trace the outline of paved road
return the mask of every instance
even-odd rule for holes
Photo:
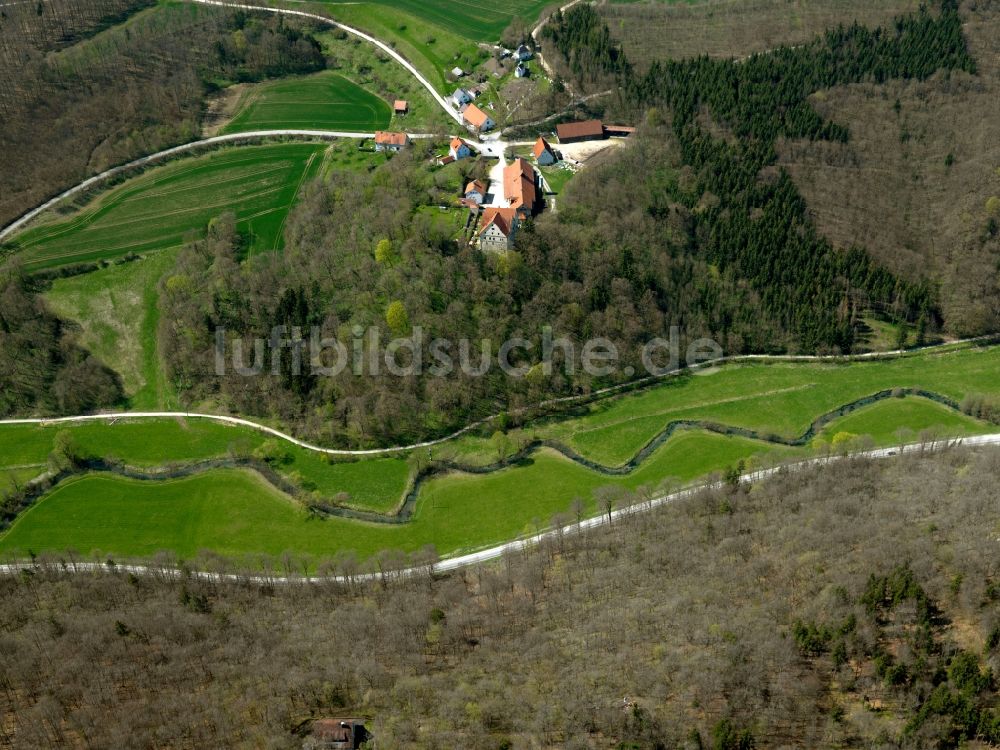
[[[529,548],[554,537],[557,533],[571,534],[615,523],[633,514],[646,512],[689,497],[702,490],[722,487],[723,481],[694,486],[655,498],[647,502],[615,510],[565,527],[560,531],[554,529],[470,553],[444,558],[433,565],[434,572],[441,573],[496,560],[506,554]],[[777,467],[744,473],[740,478],[744,482],[759,482],[782,472],[799,472],[811,468],[852,458],[882,459],[902,454],[927,454],[953,447],[976,447],[1000,445],[1000,432],[961,439],[912,444],[807,460]],[[171,568],[142,565],[118,564],[112,566],[96,563],[80,562],[63,567],[64,572],[81,573],[105,572],[110,573],[120,572],[167,577],[180,577],[189,575],[206,580],[233,581],[261,584],[285,585],[348,582],[344,576],[310,577],[299,577],[244,575],[182,570]],[[33,567],[34,562],[24,561],[0,565],[0,575],[16,575]],[[389,573],[392,577],[408,577],[427,574],[426,565]],[[353,581],[378,580],[382,577],[380,573],[369,573],[353,577]]]
[[[469,424],[449,435],[438,439],[411,444],[386,448],[355,450],[327,448],[315,445],[266,425],[244,418],[195,412],[159,411],[141,412],[112,412],[49,418],[1,419],[0,425],[22,425],[27,424],[48,425],[129,419],[151,419],[174,418],[202,419],[220,423],[247,427],[279,438],[302,448],[322,454],[341,456],[365,456],[388,455],[442,444],[493,420],[499,415],[493,415]],[[648,377],[598,390],[589,394],[560,397],[546,400],[525,409],[534,409],[591,400],[672,377],[686,371],[704,369],[726,363],[753,362],[841,362],[896,358],[913,353],[903,350],[844,356],[830,355],[746,355],[730,356]],[[933,347],[925,347],[924,352],[951,346],[994,340],[996,336],[983,336]]]

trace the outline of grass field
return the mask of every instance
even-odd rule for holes
[[[266,436],[253,430],[201,420],[164,419],[160,420],[123,420],[112,426],[95,422],[53,426],[0,426],[0,475],[5,467],[44,464],[52,448],[52,441],[58,432],[68,430],[83,454],[122,460],[130,465],[147,468],[173,463],[238,455],[250,455],[267,440]],[[345,504],[365,510],[389,513],[399,504],[407,484],[410,469],[403,458],[390,458],[329,462],[326,456],[283,443],[285,455],[275,468],[302,486],[328,498],[344,492],[350,496]]]
[[[446,72],[457,66],[469,70],[483,60],[487,53],[479,49],[474,39],[463,34],[452,21],[443,26],[430,20],[420,12],[411,13],[404,9],[381,3],[370,3],[284,2],[276,0],[276,5],[317,13],[361,30],[388,44],[419,70],[441,94],[449,94],[458,84],[448,83]],[[379,58],[390,60],[388,56],[366,43],[357,41],[358,45],[365,44]],[[391,60],[387,63],[396,67],[404,74],[412,78],[397,62]],[[455,6],[459,13],[468,5]]]
[[[335,31],[325,31],[315,35],[323,47],[329,68],[387,102],[402,99],[407,101],[409,110],[406,115],[393,117],[388,129],[412,132],[452,132],[455,123],[442,109],[426,88],[406,69],[374,46],[353,36],[339,36]],[[431,65],[427,62],[424,67],[431,71]],[[430,80],[435,80],[436,72]]]
[[[704,419],[790,437],[801,435],[813,419],[839,406],[884,389],[899,387],[918,387],[935,391],[959,401],[968,393],[981,393],[1000,398],[1000,348],[964,350],[945,354],[932,353],[891,360],[823,365],[779,364],[730,366],[668,381],[655,388],[593,405],[581,416],[538,427],[530,432],[562,440],[594,460],[616,465],[628,460],[671,419]]]
[[[238,558],[289,551],[319,559],[352,550],[362,559],[388,548],[412,551],[431,543],[442,553],[458,552],[506,540],[547,526],[554,513],[567,513],[575,497],[583,499],[590,513],[595,511],[591,497],[596,488],[613,484],[629,489],[661,486],[667,479],[675,486],[746,459],[751,465],[811,455],[807,449],[778,448],[761,442],[686,430],[661,447],[644,465],[628,477],[610,478],[584,468],[554,452],[544,449],[523,465],[486,475],[454,474],[431,480],[424,487],[413,519],[405,525],[386,526],[336,518],[316,519],[248,472],[223,470],[178,481],[151,483],[92,475],[66,483],[23,514],[0,540],[0,551],[9,552],[74,549],[85,554],[98,550],[115,556],[142,557],[164,548],[188,557],[203,549]],[[871,407],[868,415],[856,415],[854,426],[895,421],[900,403],[888,402]],[[952,423],[963,431],[977,431],[977,424],[958,416]],[[919,418],[934,420],[943,415],[916,406]]]
[[[277,80],[249,87],[239,103],[237,113],[221,132],[228,133],[290,128],[366,132],[388,128],[392,115],[390,107],[385,101],[337,73],[325,71],[311,75]]]
[[[566,185],[572,178],[575,174],[573,170],[557,165],[553,166],[541,167],[538,168],[552,192],[558,195],[562,193]]]
[[[79,342],[103,362],[120,374],[131,408],[140,410],[177,407],[176,400],[164,372],[156,347],[156,328],[158,320],[157,285],[160,279],[175,263],[175,254],[172,250],[148,255],[135,261],[112,265],[94,272],[55,280],[44,296],[46,301],[57,315],[79,326]]]
[[[591,471],[546,448],[515,467],[485,475],[448,474],[424,483],[412,521],[396,527],[342,519],[312,520],[297,505],[242,471],[215,472],[171,483],[145,483],[93,475],[64,485],[30,509],[0,540],[0,551],[75,549],[85,553],[95,548],[118,555],[139,556],[164,547],[186,555],[206,546],[233,555],[290,550],[319,557],[349,548],[364,558],[384,548],[414,550],[430,542],[445,554],[498,542],[548,523],[553,514],[566,511],[576,496],[589,502],[594,488],[614,483],[627,488],[686,482],[746,459],[753,465],[808,456],[829,448],[838,434],[869,436],[876,444],[890,445],[930,431],[938,437],[987,433],[992,427],[924,398],[887,399],[829,423],[810,446],[795,448],[690,429],[677,433],[630,474],[614,478]],[[585,414],[524,430],[521,437],[541,436],[560,439],[590,458],[609,463],[622,463],[674,418],[705,419],[787,436],[799,435],[820,414],[860,397],[894,386],[923,387],[960,399],[969,392],[1000,397],[1000,347],[918,355],[893,361],[836,365],[788,364],[735,366],[674,381],[590,407]],[[146,466],[234,453],[249,453],[265,439],[253,431],[190,419],[85,424],[68,428],[84,450]],[[327,496],[348,491],[353,506],[385,511],[397,506],[410,472],[405,458],[393,458],[329,464],[325,458],[287,445],[287,461],[278,468]],[[0,468],[44,463],[57,427],[0,426]],[[476,464],[496,460],[489,439],[470,437],[433,451],[436,458],[452,455]],[[179,507],[176,518],[165,511],[173,503]]]
[[[297,196],[300,185],[320,170],[328,146],[306,143],[287,143],[228,148],[202,156],[183,158],[147,172],[101,194],[86,207],[65,218],[54,218],[48,223],[32,228],[13,238],[20,258],[29,270],[119,257],[131,253],[142,253],[180,246],[188,234],[203,232],[211,219],[229,210],[236,214],[239,227],[251,236],[251,252],[270,251],[282,247],[282,229],[287,212]]]
[[[367,7],[380,8],[385,17],[397,17],[402,12],[473,41],[494,42],[516,16],[531,24],[536,20],[544,7],[554,4],[548,0],[514,0],[500,4],[486,0],[465,0],[459,3],[448,0],[378,0],[368,3],[355,3],[325,2],[338,19],[345,8],[358,9],[363,13],[370,12]]]

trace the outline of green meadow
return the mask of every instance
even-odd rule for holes
[[[64,483],[22,515],[0,540],[0,549],[12,553],[73,548],[83,553],[96,549],[118,556],[142,556],[166,548],[187,556],[205,547],[232,556],[289,551],[320,558],[348,549],[365,558],[387,547],[410,551],[432,542],[441,553],[454,553],[500,542],[548,524],[553,514],[567,511],[576,497],[590,504],[594,489],[612,483],[627,489],[684,484],[747,460],[749,467],[816,455],[842,443],[894,444],[919,437],[963,436],[990,432],[992,426],[928,399],[910,396],[884,400],[854,411],[827,424],[808,447],[793,448],[750,438],[725,436],[693,428],[678,431],[630,474],[612,477],[588,469],[547,448],[537,451],[515,466],[484,475],[455,472],[436,476],[422,484],[413,518],[406,524],[386,525],[339,518],[318,519],[248,471],[220,470],[170,482],[143,482],[93,474]],[[798,436],[818,416],[850,401],[892,387],[920,387],[958,399],[973,392],[1000,399],[1000,347],[923,353],[895,360],[846,364],[759,364],[723,367],[708,373],[672,379],[640,392],[606,399],[571,417],[541,423],[509,434],[511,442],[539,437],[559,440],[591,459],[611,464],[623,463],[674,419],[701,419],[788,437]],[[68,430],[84,453],[117,457],[133,465],[153,466],[216,456],[251,454],[270,438],[252,430],[192,419],[90,422],[73,426],[0,426],[0,468],[44,464],[57,431]],[[383,512],[396,508],[410,481],[412,464],[403,456],[342,462],[282,442],[276,469],[324,498],[347,492],[346,505]],[[432,456],[483,464],[497,460],[495,439],[472,435],[432,449]]]
[[[479,25],[475,23],[459,26],[452,22],[438,23],[426,14],[432,7],[412,2],[412,7],[404,8],[382,3],[341,3],[313,2],[306,4],[289,2],[286,7],[318,13],[358,29],[388,44],[419,70],[440,93],[450,93],[457,84],[449,83],[445,74],[457,65],[468,71],[486,58],[486,52],[476,47],[480,38],[472,35]],[[448,5],[452,12],[464,17],[469,11],[469,5]],[[389,64],[396,66],[407,76],[413,77],[393,60]],[[376,55],[382,59],[390,59],[382,52],[377,50]],[[495,40],[498,31],[488,40]],[[507,23],[502,23],[500,30],[506,27]],[[336,44],[329,47],[336,52]],[[503,13],[502,18],[513,17]]]
[[[250,236],[250,252],[271,251],[282,248],[282,225],[302,183],[320,172],[327,145],[297,142],[233,147],[198,156],[180,158],[99,193],[87,206],[62,218],[51,212],[49,221],[15,236],[13,242],[27,270],[109,259],[178,247],[189,235],[203,232],[211,219],[231,210],[236,215],[239,227]]]
[[[56,434],[61,431],[68,432],[83,455],[120,460],[130,465],[144,468],[231,456],[249,456],[266,444],[274,445],[274,440],[255,430],[198,419],[150,419],[146,420],[120,420],[113,424],[94,422],[42,426],[0,425],[0,477],[8,467],[30,464],[44,467]],[[275,469],[302,487],[328,499],[345,492],[348,497],[340,499],[345,505],[378,512],[390,512],[397,507],[407,486],[409,467],[404,458],[394,457],[357,460],[334,458],[282,442],[274,464]]]
[[[584,455],[605,464],[616,465],[626,461],[659,432],[668,421],[680,419],[702,419],[792,438],[803,434],[814,419],[842,405],[883,390],[900,387],[929,389],[959,402],[966,394],[977,393],[1000,399],[1000,347],[941,352],[933,350],[897,359],[833,364],[780,363],[732,365],[667,380],[655,387],[595,403],[576,416],[533,427],[530,433],[563,441]]]
[[[337,14],[347,6],[359,7],[361,13],[372,12],[368,9],[381,8],[387,16],[401,18],[406,14],[444,29],[473,41],[494,42],[516,16],[530,24],[537,20],[543,8],[552,4],[546,0],[514,0],[500,4],[486,0],[465,0],[459,3],[448,0],[377,0],[365,3],[339,2],[333,1],[323,3]]]
[[[174,265],[177,253],[169,251],[149,254],[133,261],[117,263],[89,273],[54,280],[50,289],[44,295],[46,302],[60,318],[71,321],[79,327],[77,337],[80,344],[120,375],[131,408],[142,410],[176,408],[177,402],[156,349],[156,329],[159,317],[158,306],[158,282]]]
[[[244,94],[231,121],[221,130],[224,134],[259,130],[294,129],[326,130],[356,132],[370,132],[388,127],[392,116],[391,108],[385,101],[337,73],[325,71],[311,75],[282,79],[254,85]]]

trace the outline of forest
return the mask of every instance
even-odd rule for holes
[[[881,82],[895,78],[925,79],[940,69],[976,71],[967,49],[956,2],[944,0],[935,14],[928,9],[896,19],[891,28],[871,30],[856,24],[831,30],[809,44],[785,47],[739,61],[702,58],[653,62],[645,74],[636,73],[597,12],[587,5],[556,14],[542,32],[561,53],[564,70],[585,88],[615,82],[619,96],[609,107],[620,116],[639,118],[652,106],[667,111],[685,164],[694,173],[693,185],[686,195],[676,190],[672,197],[697,211],[698,250],[722,271],[747,280],[761,297],[764,309],[797,335],[804,349],[850,349],[855,337],[855,316],[860,312],[873,312],[895,322],[908,321],[927,331],[945,325],[931,280],[905,281],[876,264],[861,246],[838,252],[816,231],[798,191],[786,172],[775,167],[777,138],[845,141],[851,136],[845,125],[821,119],[806,98],[810,93],[839,84],[870,80]]]
[[[873,261],[861,246],[841,252],[819,235],[793,182],[776,164],[775,142],[780,136],[842,141],[850,137],[845,126],[819,118],[805,96],[838,81],[926,76],[941,67],[973,70],[954,5],[901,18],[891,31],[839,27],[802,48],[784,49],[737,63],[702,58],[653,64],[645,75],[635,73],[593,8],[583,5],[555,15],[543,32],[561,53],[568,73],[586,90],[618,82],[617,113],[642,125],[627,147],[575,177],[559,202],[559,212],[544,214],[519,233],[515,252],[502,258],[484,256],[458,242],[432,222],[427,209],[448,200],[445,173],[427,167],[421,146],[366,174],[338,172],[311,187],[288,219],[285,254],[240,263],[240,239],[220,223],[214,236],[189,246],[163,290],[160,343],[185,402],[222,404],[236,412],[291,421],[306,435],[338,445],[382,446],[442,435],[489,414],[622,381],[627,375],[591,376],[557,366],[546,374],[529,355],[519,363],[534,369],[518,380],[494,371],[485,377],[340,373],[330,378],[282,375],[212,377],[215,331],[220,327],[243,340],[266,339],[275,326],[318,327],[345,342],[356,327],[378,327],[385,341],[419,326],[427,339],[490,341],[492,355],[511,336],[524,336],[539,352],[544,325],[579,346],[590,337],[607,337],[622,354],[622,366],[639,372],[641,345],[677,326],[687,341],[710,336],[727,352],[852,352],[866,316],[913,328],[917,345],[945,325],[933,282],[905,280]],[[465,166],[464,177],[482,173]]]
[[[847,126],[819,116],[806,97],[821,88],[852,81],[926,77],[941,69],[975,71],[953,1],[900,18],[890,28],[838,27],[802,47],[784,48],[739,62],[702,58],[654,63],[639,74],[592,7],[585,5],[555,14],[543,31],[555,63],[585,91],[613,86],[619,91],[608,112],[640,126],[627,147],[576,175],[559,199],[559,211],[544,213],[519,231],[515,251],[500,258],[479,253],[459,241],[455,220],[437,207],[453,203],[460,183],[485,174],[485,164],[473,161],[445,170],[429,165],[425,142],[365,172],[338,168],[305,188],[285,225],[285,252],[244,257],[246,244],[230,216],[219,216],[203,239],[192,239],[160,285],[158,347],[181,401],[281,421],[303,436],[344,447],[381,447],[442,435],[487,415],[620,382],[641,369],[640,347],[676,327],[681,331],[680,349],[699,337],[711,337],[726,352],[853,352],[865,346],[858,334],[873,317],[900,331],[899,344],[920,344],[947,327],[934,280],[892,273],[859,246],[840,251],[818,232],[793,181],[776,163],[776,140],[798,138],[839,143],[851,138]],[[518,335],[533,343],[535,355],[520,355],[529,376],[510,379],[494,368],[486,377],[351,373],[319,378],[291,371],[292,350],[283,353],[281,372],[253,377],[215,373],[215,333],[220,328],[245,342],[267,338],[275,327],[310,329],[347,341],[358,327],[378,329],[384,342],[420,328],[427,340],[483,342],[493,360],[502,341]],[[200,92],[216,78],[242,79],[322,66],[314,40],[274,18],[260,19],[165,5],[162,15],[137,15],[128,33],[84,40],[96,51],[87,70],[106,72],[127,57],[138,71],[138,53],[178,29],[205,41],[187,67]],[[579,350],[585,340],[605,336],[622,355],[618,373],[602,376],[567,371],[558,358],[551,373],[537,365],[544,326]],[[79,76],[71,56],[58,68],[46,59],[39,71]],[[9,411],[43,408],[28,398]]]
[[[14,3],[0,9],[0,149],[4,154],[4,189],[0,193],[0,224],[8,222],[45,199],[101,170],[199,137],[206,94],[225,84],[320,70],[325,63],[318,43],[308,32],[278,16],[250,16],[241,12],[185,5],[162,5],[137,12],[144,4],[112,0],[55,0],[43,3]]]
[[[66,334],[65,324],[49,311],[37,295],[38,285],[15,267],[0,268],[0,414],[43,412],[48,413],[79,413],[119,402],[123,395],[119,376],[74,343]]]
[[[442,575],[429,573],[433,549],[408,557],[386,552],[366,568],[348,556],[330,560],[319,572],[345,575],[345,582],[294,585],[131,575],[108,560],[105,572],[71,574],[83,556],[40,557],[20,575],[0,579],[0,672],[2,676],[0,742],[14,748],[89,746],[131,748],[155,746],[300,747],[313,718],[361,717],[381,748],[465,747],[668,748],[838,747],[925,748],[985,747],[1000,740],[1000,713],[996,677],[1000,664],[1000,573],[995,552],[998,519],[993,480],[1000,468],[995,450],[953,450],[876,462],[856,460],[777,477],[752,487],[735,483],[581,534],[570,534],[578,520],[570,507],[551,521],[566,532],[493,564]],[[264,576],[298,574],[298,559],[262,559]],[[228,570],[208,553],[191,563],[199,570]],[[406,579],[393,572],[412,562],[422,571]],[[624,506],[642,499],[618,493],[611,500]]]
[[[622,370],[642,368],[641,346],[675,326],[680,330],[678,344],[682,353],[692,339],[715,336],[729,352],[795,345],[790,333],[768,314],[758,297],[730,275],[714,274],[708,263],[689,251],[695,240],[691,212],[656,189],[665,179],[675,179],[681,158],[667,126],[653,123],[617,158],[577,174],[561,201],[559,215],[542,216],[522,228],[516,250],[505,256],[485,254],[456,240],[454,224],[434,220],[441,202],[451,200],[456,185],[483,173],[484,163],[464,162],[459,173],[428,167],[422,144],[368,172],[337,170],[308,187],[286,222],[286,251],[240,260],[243,241],[228,216],[215,221],[207,239],[190,242],[161,286],[160,348],[186,403],[216,402],[245,415],[275,416],[294,425],[301,433],[337,445],[379,446],[419,441],[430,434],[444,434],[500,410],[516,411],[551,395],[585,391],[627,378]],[[383,342],[421,327],[424,339],[469,340],[477,362],[482,341],[494,362],[503,341],[519,335],[533,344],[515,363],[532,368],[525,378],[509,377],[494,367],[482,378],[464,374],[459,368],[447,376],[429,370],[407,376],[346,369],[333,376],[295,375],[289,370],[292,352],[284,350],[282,374],[238,375],[231,366],[222,377],[215,374],[215,330],[246,342],[268,338],[274,326],[317,328],[348,344],[356,327],[377,329]],[[584,342],[599,335],[613,341],[621,356],[620,370],[606,377],[571,369],[561,348],[548,374],[538,366],[545,326],[551,326],[553,338],[567,338],[578,353]],[[649,172],[649,164],[658,162],[674,176]]]

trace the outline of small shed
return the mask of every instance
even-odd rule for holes
[[[398,100],[398,99],[394,101],[394,113],[397,115],[404,115],[408,113],[408,102],[405,100]]]
[[[631,135],[635,132],[636,128],[632,126],[616,125],[609,125],[604,125],[605,134],[610,137],[627,137]]]

